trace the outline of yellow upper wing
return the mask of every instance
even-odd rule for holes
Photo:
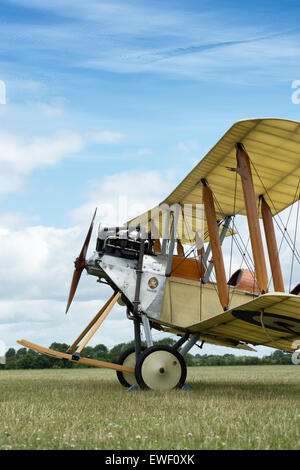
[[[176,188],[161,204],[171,205],[177,203],[183,207],[186,204],[202,204],[202,186],[201,179],[205,177],[218,202],[216,206],[217,217],[221,219],[228,215],[239,214],[245,214],[245,207],[240,179],[232,169],[236,168],[236,159],[235,142],[242,142],[251,160],[254,188],[256,196],[263,195],[269,203],[272,213],[276,214],[292,204],[295,200],[295,193],[300,177],[300,123],[295,121],[271,118],[251,119],[238,121],[227,132]],[[134,219],[134,224],[139,220],[148,220],[150,213],[145,213]],[[195,225],[194,215],[189,223]],[[237,185],[235,189],[235,181],[237,181]]]
[[[268,201],[270,197],[274,204],[270,204],[273,214],[281,211],[294,202],[295,193],[300,177],[300,122],[281,119],[252,119],[240,121],[233,125],[229,130],[167,198],[164,202],[171,204],[177,201],[181,204],[198,203],[202,201],[202,188],[201,179],[206,178],[220,204],[222,211],[218,216],[232,215],[235,192],[235,173],[228,168],[236,168],[236,159],[235,142],[242,142],[251,160],[254,188],[256,196],[263,194]],[[239,178],[237,178],[236,213],[245,214],[245,207],[242,189]]]

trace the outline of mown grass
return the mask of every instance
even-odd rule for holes
[[[119,385],[114,372],[100,369],[76,369],[0,371],[0,449],[196,449],[300,449],[300,410],[299,403],[300,367],[292,366],[206,367],[188,368],[188,383],[193,386],[193,392],[181,391],[159,392],[128,392]]]

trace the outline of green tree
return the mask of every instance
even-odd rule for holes
[[[116,363],[118,362],[121,355],[125,350],[135,345],[133,341],[129,343],[121,343],[113,347],[109,352],[108,356],[108,360],[114,363]]]
[[[104,360],[107,358],[109,352],[108,348],[104,345],[103,344],[99,344],[94,347],[94,357],[95,359]]]
[[[73,363],[68,360],[69,359],[63,360],[49,357],[50,362],[51,366],[51,367],[60,368],[72,368]],[[52,349],[56,351],[66,353],[69,347],[69,345],[65,343],[61,343],[55,342],[50,345],[50,349]]]
[[[65,353],[69,347],[69,345],[65,343],[61,343],[55,342],[50,345],[50,349],[54,349],[53,350]]]
[[[284,355],[284,352],[281,350],[276,350],[271,354],[271,358],[275,360],[281,359]]]
[[[27,349],[25,348],[20,348],[16,353],[16,358],[19,359],[26,356],[27,352]]]
[[[6,355],[6,360],[9,361],[7,360],[15,359],[16,357],[16,352],[14,348],[9,348],[8,351],[7,350],[5,357]]]

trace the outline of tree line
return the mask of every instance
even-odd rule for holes
[[[185,359],[188,366],[222,366],[245,365],[276,365],[281,364],[292,365],[291,354],[276,349],[271,355],[260,358],[256,356],[236,356],[233,354],[215,355],[207,354],[198,354],[194,355],[190,354],[185,355]],[[26,348],[21,348],[17,350],[13,348],[9,348],[5,355],[6,363],[0,366],[1,369],[32,369],[65,368],[71,368],[90,367],[66,360],[62,360],[47,356],[42,355]],[[127,349],[135,345],[133,341],[128,343],[121,343],[110,349],[103,344],[99,344],[93,347],[89,346],[83,349],[81,355],[93,359],[110,362],[117,363],[122,353]],[[68,344],[55,342],[50,345],[50,349],[62,352],[66,352],[69,347]],[[172,346],[177,342],[169,337],[153,343],[157,345],[162,344]]]

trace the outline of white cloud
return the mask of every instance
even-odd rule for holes
[[[14,87],[18,89],[18,90],[22,92],[27,91],[35,93],[41,92],[43,89],[45,85],[42,83],[38,81],[34,80],[28,80],[20,79],[14,78],[16,79],[10,79],[6,80],[8,88],[10,89]]]
[[[150,171],[134,170],[125,172],[108,175],[101,180],[93,181],[92,184],[95,189],[91,193],[87,202],[78,208],[72,211],[72,216],[75,222],[87,225],[96,207],[98,207],[98,214],[97,219],[102,223],[112,225],[120,225],[124,223],[128,220],[152,208],[166,197],[174,186],[172,174],[167,172],[165,174],[157,171]]]
[[[15,174],[19,175],[27,173],[36,168],[48,166],[56,164],[63,158],[68,155],[80,152],[84,147],[85,142],[81,135],[75,133],[63,132],[51,137],[30,137],[18,135],[4,131],[0,131],[1,148],[0,149],[0,167],[2,172],[5,169],[12,170]]]
[[[16,228],[22,226],[22,227],[30,225],[39,221],[39,216],[35,215],[26,215],[19,212],[0,212],[0,229],[1,227],[10,228],[8,229]]]
[[[66,295],[67,279],[71,276],[73,260],[80,249],[80,232],[79,228],[57,229],[50,227],[33,226],[18,230],[0,228],[0,251],[3,262],[1,266],[0,277],[0,299],[7,299],[13,298],[20,299],[31,299],[36,298],[41,299],[51,297],[52,299],[59,298]]]
[[[106,144],[118,143],[124,136],[124,134],[107,130],[79,132],[60,132],[52,136],[43,137],[37,136],[32,137],[1,130],[0,135],[1,146],[0,147],[0,176],[1,180],[0,195],[17,190],[22,184],[24,176],[33,170],[58,164],[62,159],[74,156],[82,152],[90,143],[108,143]]]
[[[197,141],[193,140],[191,140],[184,142],[180,142],[176,145],[175,150],[177,150],[186,155],[199,151],[199,145]]]
[[[147,156],[152,155],[152,150],[149,148],[140,148],[139,150],[138,148],[137,154],[139,157],[142,156]]]
[[[107,299],[99,295],[99,299],[91,301],[74,301],[69,312],[65,316],[65,302],[48,299],[46,300],[32,300],[0,301],[0,312],[6,312],[5,318],[0,316],[1,325],[0,330],[0,340],[4,341],[7,347],[13,347],[17,349],[20,347],[16,342],[21,339],[26,339],[30,341],[47,347],[54,341],[71,344],[94,316]],[[116,304],[109,316],[89,344],[93,346],[99,343],[106,344],[109,348],[120,342],[125,342],[130,340],[133,336],[133,329],[132,322],[127,321],[125,309]],[[97,287],[100,293],[101,287]]]
[[[125,136],[124,133],[105,130],[103,131],[90,131],[85,133],[84,135],[87,140],[92,141],[96,143],[117,143],[122,140]]]
[[[38,103],[37,104],[38,108],[40,108],[41,114],[46,117],[49,118],[54,118],[59,117],[63,115],[65,111],[66,100],[62,98],[56,98],[56,99],[49,103],[42,102]]]

